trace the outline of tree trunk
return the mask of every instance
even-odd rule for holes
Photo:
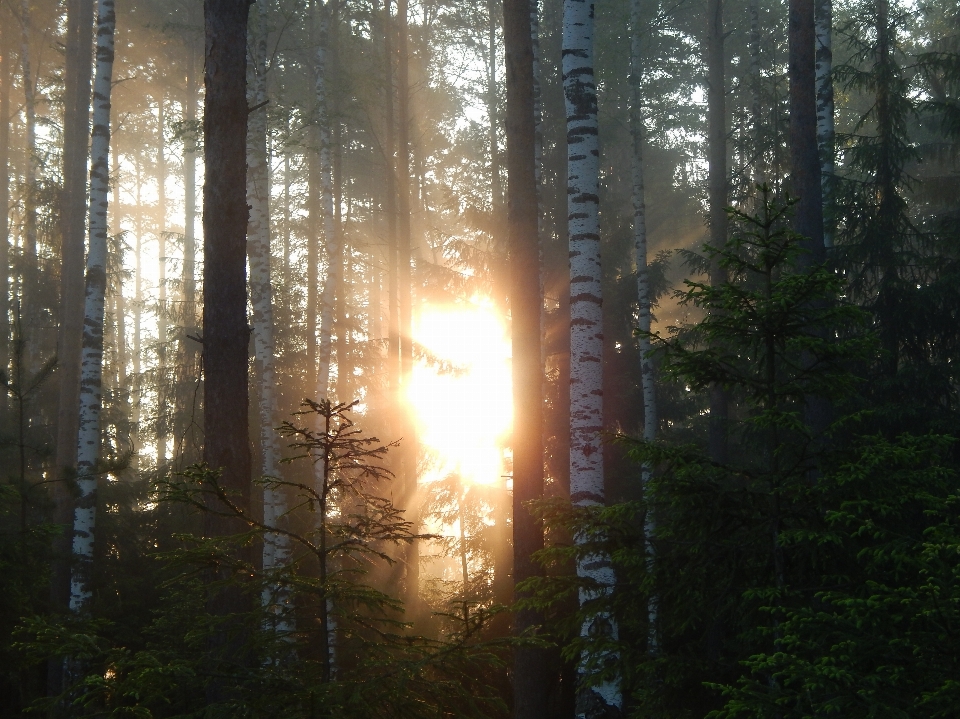
[[[333,328],[338,290],[342,280],[343,256],[341,236],[336,219],[333,174],[333,153],[331,131],[329,74],[333,54],[330,50],[331,38],[331,13],[333,9],[329,1],[319,4],[319,38],[316,57],[316,84],[317,124],[320,143],[319,150],[323,230],[327,270],[320,302],[320,333],[318,347],[318,369],[316,389],[317,400],[328,398],[329,386]]]
[[[802,243],[806,253],[800,259],[801,265],[807,267],[824,261],[822,198],[821,194],[820,157],[817,139],[816,40],[814,10],[814,0],[789,0],[789,68],[790,112],[789,135],[791,166],[791,187],[793,195],[798,198],[793,228],[807,240]]]
[[[496,31],[497,27],[496,18],[497,0],[488,0],[488,43],[487,96],[489,127],[489,148],[491,159],[491,188],[493,223],[495,240],[500,240],[499,236],[503,199],[503,191],[501,177],[498,137],[499,123],[497,78],[496,73]]]
[[[637,268],[637,282],[640,371],[643,402],[643,439],[648,442],[655,441],[658,427],[654,363],[650,355],[652,348],[649,333],[651,329],[651,303],[648,258],[643,155],[643,131],[641,81],[643,71],[641,51],[641,0],[631,0],[631,77],[632,91],[630,121],[633,149],[633,191],[635,256]],[[648,568],[652,572],[654,557],[653,538],[656,527],[650,492],[650,481],[652,477],[652,464],[644,463],[641,468],[641,478],[644,497],[648,503],[644,528]],[[654,595],[648,601],[648,652],[655,657],[659,647],[657,631],[658,605]]]
[[[566,111],[568,226],[570,266],[570,468],[571,500],[578,507],[602,505],[605,500],[602,440],[603,422],[603,354],[599,203],[599,144],[596,88],[593,63],[594,27],[594,3],[590,0],[564,0],[562,69]],[[617,715],[622,704],[619,679],[614,677],[592,687],[581,687],[577,702],[577,714],[585,719]],[[596,581],[608,592],[613,590],[615,579],[609,557],[597,555],[581,558],[576,569],[579,576]],[[618,632],[611,617],[597,617],[583,625],[581,633],[587,637],[599,631]],[[590,600],[589,593],[581,592],[581,602]]]
[[[10,302],[10,176],[10,125],[12,121],[10,106],[10,94],[13,78],[13,67],[10,57],[13,45],[13,24],[12,15],[4,6],[0,8],[0,267],[6,268],[0,275],[0,368],[7,372],[10,358],[10,324],[9,320]],[[7,404],[4,402],[0,404],[0,422],[5,421]]]
[[[30,48],[31,30],[31,14],[29,0],[21,0],[21,64],[24,98],[26,171],[25,178],[23,232],[21,247],[21,310],[26,320],[27,364],[33,365],[39,337],[37,336],[40,311],[36,305],[39,270],[39,259],[37,251],[37,189],[39,159],[37,154],[36,139],[35,95],[36,84],[32,73]]]
[[[267,19],[266,0],[256,0],[256,16],[250,32],[251,76],[253,82],[248,85],[247,100],[249,106],[258,108],[249,117],[247,156],[247,193],[250,210],[247,238],[250,273],[250,284],[256,364],[259,383],[259,418],[261,453],[260,475],[265,478],[281,478],[279,437],[275,429],[278,424],[276,391],[274,329],[271,277],[270,183],[268,173],[269,156],[267,148],[267,112],[264,104],[267,100]],[[263,589],[263,604],[276,616],[275,629],[285,634],[292,630],[290,599],[278,584]],[[266,572],[282,567],[289,561],[289,541],[285,535],[267,532],[263,542],[262,568]],[[263,522],[269,527],[276,527],[283,521],[287,511],[283,488],[267,485],[263,494]]]
[[[710,244],[721,249],[726,241],[728,224],[726,212],[729,188],[727,168],[726,101],[724,42],[723,0],[708,0],[707,58],[708,74],[708,92],[709,200]],[[709,453],[714,462],[723,463],[727,460],[728,397],[721,385],[710,386]],[[719,286],[727,280],[718,258],[713,258],[710,269],[710,281],[713,286]]]
[[[63,190],[61,198],[61,287],[58,334],[59,405],[57,423],[57,450],[56,463],[58,479],[74,472],[76,466],[79,399],[80,363],[84,306],[84,245],[86,230],[86,189],[90,132],[90,104],[94,0],[68,0],[67,19],[64,96],[63,149]],[[62,482],[55,484],[56,513],[55,522],[62,525],[69,523],[71,511],[69,494]],[[55,568],[53,601],[55,606],[66,606],[68,569]]]
[[[73,558],[69,605],[73,613],[86,614],[92,597],[91,577],[92,573],[99,455],[101,442],[100,421],[102,394],[104,306],[106,286],[108,213],[111,88],[114,54],[115,13],[113,0],[98,0],[96,66],[91,153],[91,170],[89,216],[89,247],[86,268],[77,461],[77,485],[79,490],[74,513],[72,550]]]
[[[166,208],[166,197],[165,184],[166,180],[165,131],[165,110],[162,92],[158,100],[158,139],[156,167],[158,188],[157,225],[158,249],[158,299],[157,310],[158,334],[156,375],[159,379],[157,386],[157,428],[156,441],[157,455],[156,466],[161,472],[167,460],[167,400],[169,396],[167,392],[168,382],[166,362],[168,334],[168,315],[166,267],[167,263]]]
[[[541,361],[541,319],[540,262],[533,49],[531,21],[531,0],[504,0],[504,38],[507,80],[506,152],[507,156],[509,265],[511,273],[510,293],[514,416],[513,427],[513,521],[514,582],[519,583],[542,572],[531,556],[544,545],[542,524],[530,513],[527,502],[542,498],[544,483],[543,458],[543,369]],[[547,716],[550,690],[546,649],[519,646],[514,653],[514,718],[534,719]],[[544,621],[541,613],[525,609],[515,616],[515,634],[519,635]]]
[[[408,32],[408,0],[398,0],[398,74],[397,78],[398,106],[397,136],[398,150],[397,186],[398,196],[398,230],[397,237],[400,343],[401,391],[400,395],[403,442],[400,451],[401,470],[407,518],[414,526],[414,531],[418,531],[419,519],[416,507],[417,497],[417,448],[416,427],[404,398],[409,385],[413,367],[412,336],[411,211],[410,194],[410,102]],[[405,561],[406,577],[406,609],[415,613],[420,609],[419,588],[419,546],[415,540],[407,544]]]
[[[246,62],[248,11],[252,0],[205,0],[204,10],[206,38],[204,136],[205,174],[203,205],[204,257],[203,295],[204,441],[203,460],[212,470],[218,471],[220,484],[241,508],[249,507],[251,462],[248,421],[248,332],[246,306],[246,233],[248,218],[246,191],[246,146],[248,111],[246,100]],[[243,663],[244,639],[239,627],[223,628],[212,637],[208,647],[213,662],[224,660]],[[237,586],[217,592],[210,600],[208,610],[221,616],[244,612],[250,605]],[[243,522],[205,513],[205,534],[210,537],[224,536],[243,531]],[[223,680],[214,680],[207,686],[207,703],[218,703],[230,697]],[[214,503],[213,510],[224,509]]]
[[[832,248],[834,240],[834,224],[833,191],[835,164],[834,94],[832,71],[832,0],[816,0],[815,9],[816,35],[815,71],[816,79],[817,139],[820,156],[821,188],[824,221],[823,242],[825,250]]]

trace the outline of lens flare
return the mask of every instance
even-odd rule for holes
[[[414,329],[414,339],[429,355],[418,362],[413,369],[408,395],[408,400],[418,421],[419,439],[437,458],[437,464],[426,473],[425,480],[457,471],[465,481],[487,484],[497,481],[504,473],[504,449],[512,423],[512,399],[510,362],[511,348],[504,323],[489,303],[475,302],[441,307],[429,306],[424,308]]]

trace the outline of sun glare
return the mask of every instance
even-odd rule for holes
[[[429,306],[424,308],[414,329],[414,340],[424,348],[426,356],[414,366],[408,398],[418,420],[419,440],[436,455],[437,464],[426,472],[426,480],[456,471],[467,481],[486,484],[497,481],[504,473],[504,448],[512,422],[512,403],[509,341],[504,323],[491,306],[482,302],[441,307]]]

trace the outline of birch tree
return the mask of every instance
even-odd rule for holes
[[[86,268],[78,443],[77,482],[79,493],[74,510],[72,552],[74,563],[71,579],[69,607],[74,614],[87,612],[92,594],[91,581],[96,513],[96,497],[100,443],[100,418],[102,402],[103,337],[106,282],[109,180],[109,164],[111,86],[114,56],[115,21],[114,0],[98,0],[96,60],[91,158],[91,170],[89,216],[89,244]]]
[[[632,166],[635,258],[637,269],[638,323],[639,334],[638,344],[643,405],[643,439],[648,442],[655,441],[657,429],[657,412],[654,367],[651,352],[651,297],[648,258],[643,155],[643,129],[641,79],[643,71],[641,51],[641,0],[631,0],[631,92],[630,125],[633,147]],[[652,569],[653,557],[652,540],[656,527],[649,494],[652,466],[648,461],[641,466],[641,478],[644,495],[648,502],[644,528],[648,562]],[[650,622],[648,650],[655,655],[657,649],[657,600],[652,596],[648,603],[648,613]]]
[[[570,264],[570,489],[572,502],[579,507],[599,506],[605,502],[601,433],[603,428],[603,349],[599,206],[599,148],[596,86],[594,76],[594,3],[590,0],[563,0],[562,68],[567,130],[567,163],[568,233]],[[582,686],[577,698],[577,716],[586,719],[605,716],[619,709],[622,703],[619,680],[605,680],[597,684]],[[577,574],[589,584],[579,592],[581,607],[600,593],[612,593],[615,579],[609,557],[593,553],[578,561]],[[601,613],[587,618],[580,629],[582,637],[604,633],[616,641],[617,627],[612,617]]]
[[[250,211],[247,236],[255,355],[259,378],[259,412],[261,456],[260,474],[267,480],[280,478],[280,447],[276,431],[277,419],[274,325],[272,300],[270,247],[271,241],[267,136],[267,0],[256,0],[255,13],[250,29],[250,50],[251,58],[248,87],[248,104],[252,109],[248,123],[247,166],[247,192]],[[287,535],[268,531],[264,537],[262,562],[264,571],[268,573],[287,564],[290,550]],[[277,528],[287,513],[285,496],[280,486],[268,481],[264,486],[263,503],[264,525]],[[275,585],[264,589],[262,601],[276,616],[276,629],[284,634],[292,630],[288,599],[280,587]]]

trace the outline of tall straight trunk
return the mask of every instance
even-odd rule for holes
[[[273,309],[272,304],[271,269],[270,185],[268,173],[269,156],[267,146],[267,113],[264,104],[267,100],[267,0],[256,0],[255,20],[252,24],[250,41],[252,82],[248,84],[247,101],[249,106],[258,108],[249,117],[247,152],[247,193],[250,210],[247,238],[250,273],[250,285],[256,366],[259,383],[259,419],[261,454],[260,475],[266,478],[280,478],[280,451],[278,433],[274,430],[278,423],[277,414]],[[289,541],[284,534],[270,532],[263,538],[262,567],[267,572],[282,567],[289,561]],[[276,617],[275,629],[285,633],[291,630],[289,598],[278,584],[264,588],[262,602]],[[288,511],[282,488],[267,484],[263,493],[263,521],[269,527],[278,527]]]
[[[36,350],[39,309],[36,305],[39,273],[39,259],[37,251],[37,188],[39,159],[36,145],[35,80],[32,72],[30,47],[31,33],[31,13],[29,0],[21,0],[21,67],[24,97],[26,171],[25,178],[23,232],[21,244],[21,307],[27,326],[27,355],[32,358]]]
[[[824,219],[823,242],[825,249],[833,248],[834,236],[835,212],[833,208],[833,191],[835,163],[834,92],[832,74],[832,0],[816,0],[815,7],[816,38],[815,67],[816,83],[817,139],[820,156],[821,186]]]
[[[397,138],[398,162],[397,172],[398,212],[398,228],[397,239],[400,342],[401,392],[400,396],[403,434],[403,445],[401,449],[401,479],[403,483],[407,518],[418,531],[419,519],[416,509],[417,483],[417,448],[416,428],[411,413],[407,410],[405,396],[409,386],[413,366],[412,309],[410,163],[410,146],[409,133],[411,120],[410,103],[408,32],[408,0],[398,0],[397,10],[398,62],[397,84],[398,102]],[[415,540],[407,544],[405,562],[406,576],[405,589],[407,610],[419,611],[419,546]]]
[[[488,0],[488,39],[487,98],[489,125],[489,148],[491,160],[491,186],[492,208],[495,234],[501,230],[500,226],[503,200],[498,133],[500,121],[498,107],[498,99],[496,49],[496,34],[497,24],[496,11],[499,4],[496,0]]]
[[[543,454],[543,368],[541,362],[541,314],[539,222],[536,156],[536,132],[531,5],[535,6],[535,0],[504,0],[504,38],[507,80],[506,150],[508,190],[508,235],[511,278],[510,291],[514,420],[513,425],[513,520],[514,581],[519,583],[542,572],[531,556],[544,546],[543,527],[529,511],[528,502],[542,498],[544,485]],[[547,716],[550,688],[547,652],[541,648],[520,646],[514,652],[514,718],[533,719]],[[524,609],[515,616],[514,629],[518,636],[543,621],[542,614]]]
[[[766,154],[764,145],[762,84],[761,63],[761,36],[759,0],[750,0],[749,6],[750,24],[749,47],[749,62],[751,101],[750,119],[752,127],[752,157],[753,173],[752,177],[754,184],[763,184],[766,180]]]
[[[185,94],[182,104],[186,132],[184,137],[182,168],[184,188],[184,219],[183,262],[181,270],[181,300],[177,355],[180,366],[178,370],[176,403],[174,420],[173,455],[182,467],[195,461],[187,449],[193,445],[192,420],[196,396],[193,387],[198,371],[198,345],[195,338],[199,335],[196,296],[196,216],[197,134],[196,130],[197,108],[197,67],[194,43],[187,43],[184,50],[188,53]]]
[[[720,249],[726,242],[728,226],[726,211],[729,189],[727,165],[726,100],[723,0],[708,0],[707,52],[708,90],[709,206],[710,244]],[[724,463],[727,458],[728,397],[721,385],[715,384],[710,387],[709,450],[710,456],[715,462]],[[710,268],[710,283],[718,287],[726,281],[725,273],[719,264],[719,258],[713,258]]]
[[[386,259],[387,275],[388,332],[387,362],[388,386],[395,406],[400,395],[400,341],[397,230],[397,204],[395,147],[396,149],[394,104],[395,90],[393,40],[393,25],[391,9],[392,0],[386,0],[384,7],[383,29],[384,63],[384,114],[385,118],[384,153],[386,167],[385,180],[385,212],[387,223]],[[392,421],[398,421],[398,408],[394,407]]]
[[[138,152],[135,161],[136,201],[135,220],[135,243],[134,292],[133,307],[134,311],[133,354],[133,380],[131,384],[132,404],[132,424],[131,439],[134,468],[138,467],[140,459],[140,429],[142,412],[143,386],[142,349],[143,311],[144,304],[143,295],[143,249],[144,223],[142,193],[143,177],[141,159]]]
[[[641,48],[641,0],[631,0],[631,94],[630,125],[633,149],[632,165],[635,257],[637,268],[637,281],[640,372],[643,403],[643,439],[652,443],[656,438],[658,422],[654,363],[650,355],[652,348],[649,333],[651,329],[651,300],[648,258],[643,153],[643,129],[641,83],[643,71]],[[648,503],[644,527],[648,569],[653,570],[653,541],[656,525],[650,492],[652,465],[645,462],[641,468],[641,479],[644,496]],[[657,633],[658,613],[657,599],[653,595],[648,601],[648,651],[652,656],[658,653],[659,642]]]
[[[187,330],[195,331],[197,325],[196,290],[196,217],[197,132],[195,127],[197,116],[196,60],[192,46],[188,51],[186,96],[184,106],[184,118],[188,126],[188,131],[184,146],[184,190],[185,194],[184,219],[183,305],[184,325]]]
[[[113,0],[98,0],[97,18],[96,74],[94,84],[94,93],[89,214],[89,246],[86,267],[80,398],[79,427],[77,445],[77,482],[78,494],[74,511],[72,550],[73,560],[69,605],[71,612],[83,614],[87,613],[92,595],[92,578],[98,470],[97,466],[101,443],[100,421],[102,392],[104,308],[106,288],[108,213],[111,86],[114,56],[114,32],[116,19]]]
[[[0,7],[0,269],[0,351],[0,369],[7,373],[10,356],[10,325],[9,321],[10,299],[10,126],[12,120],[10,106],[10,91],[13,79],[13,65],[11,61],[13,27],[12,19],[4,7]],[[6,403],[0,403],[0,423],[5,419]]]
[[[157,360],[156,372],[160,380],[158,384],[157,429],[156,443],[157,451],[157,467],[162,469],[167,459],[167,412],[165,399],[167,395],[166,362],[168,331],[167,279],[166,274],[167,260],[166,213],[166,184],[165,125],[165,113],[164,100],[162,94],[158,100],[158,139],[156,167],[158,188],[157,225],[158,249],[158,304],[157,309],[158,331]]]
[[[789,0],[789,76],[790,110],[789,134],[792,194],[798,198],[794,220],[794,229],[806,239],[803,244],[806,254],[799,259],[803,267],[821,263],[825,256],[823,241],[823,217],[819,150],[817,140],[816,60],[815,0]]]
[[[204,130],[205,175],[203,205],[204,255],[203,328],[205,463],[221,473],[221,483],[229,490],[238,492],[242,505],[249,500],[251,465],[247,416],[248,402],[247,363],[248,330],[246,312],[246,234],[248,215],[246,192],[246,136],[247,132],[246,73],[247,16],[250,0],[205,0],[206,48]],[[219,536],[235,524],[207,514],[207,535]]]
[[[76,463],[79,400],[80,362],[84,305],[84,242],[86,227],[86,194],[88,148],[90,136],[90,103],[94,0],[68,0],[67,9],[63,137],[63,189],[61,197],[61,288],[59,312],[58,347],[59,403],[57,425],[57,471],[60,476],[74,471]],[[59,490],[56,494],[56,522],[64,525],[70,521],[69,493]],[[54,603],[59,606],[67,600],[65,581]],[[65,489],[60,482],[56,487]]]
[[[570,266],[570,461],[571,500],[578,507],[601,506],[605,499],[602,438],[603,424],[603,353],[599,202],[599,146],[596,86],[594,76],[594,3],[590,0],[564,0],[562,55],[567,137],[567,169],[568,231]],[[619,711],[622,701],[619,678],[610,678],[593,687],[582,686],[577,699],[577,715],[586,719],[608,716]],[[577,566],[577,576],[596,581],[605,593],[613,591],[615,578],[609,556],[595,554],[581,558]],[[585,636],[611,631],[616,638],[617,628],[611,617],[598,617],[584,623],[580,633]],[[593,592],[581,592],[581,605],[594,597]]]
[[[321,194],[321,199],[326,267],[326,275],[320,302],[320,330],[317,355],[318,363],[316,394],[318,399],[328,398],[332,347],[332,340],[338,290],[342,278],[343,256],[341,239],[336,217],[333,175],[333,150],[332,146],[329,78],[333,55],[331,51],[331,3],[319,3],[319,40],[316,53],[316,94]]]
[[[81,358],[83,337],[84,293],[84,248],[86,231],[88,151],[90,138],[91,75],[92,71],[94,0],[68,0],[67,12],[64,103],[63,190],[61,201],[61,278],[57,351],[59,383],[59,402],[57,419],[56,472],[58,481],[53,484],[53,522],[64,529],[53,541],[53,561],[51,567],[50,602],[55,611],[62,611],[68,606],[70,591],[70,574],[71,528],[73,517],[73,497],[65,480],[75,474],[77,462],[77,438],[79,430]],[[62,662],[54,660],[48,663],[48,695],[57,695],[62,689]],[[7,112],[0,112],[3,133],[7,131]],[[7,319],[6,305],[0,308],[0,318]],[[0,266],[7,267],[7,258],[0,258]],[[0,198],[5,210],[8,200]]]

